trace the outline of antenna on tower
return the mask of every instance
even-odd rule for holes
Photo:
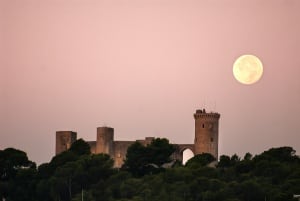
[[[201,99],[200,104],[198,107],[198,109],[202,109],[201,110],[205,108],[206,104],[205,99]]]
[[[207,101],[206,99],[205,106],[204,108],[208,111],[211,112],[214,112],[216,109],[216,101],[213,99],[208,99]]]
[[[216,112],[216,100],[214,100],[213,105],[213,112]]]

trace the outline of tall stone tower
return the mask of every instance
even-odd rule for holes
[[[194,114],[195,124],[195,130],[194,149],[195,153],[193,154],[209,153],[213,155],[217,160],[218,158],[218,131],[220,114],[218,113],[206,113],[205,109],[201,110],[196,110],[196,113]]]
[[[96,149],[96,153],[105,153],[110,155],[113,156],[113,150],[114,146],[113,148],[114,136],[114,129],[109,127],[98,127],[97,130],[97,134]]]
[[[69,149],[70,148],[72,143],[76,141],[77,135],[77,133],[72,131],[57,131],[56,134],[56,155],[60,153]]]

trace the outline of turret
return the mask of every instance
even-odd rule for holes
[[[114,134],[114,129],[109,127],[98,127],[97,130],[97,136],[96,149],[96,153],[105,153],[111,155],[109,156],[113,156],[113,148]]]
[[[77,135],[77,133],[72,131],[57,131],[56,134],[56,155],[60,153],[69,149],[70,148],[72,143],[76,141]]]
[[[195,131],[194,148],[195,154],[208,153],[212,154],[217,160],[218,158],[218,131],[220,114],[218,113],[212,113],[214,112],[207,113],[204,108],[203,110],[196,110],[196,113],[194,114],[195,124]]]

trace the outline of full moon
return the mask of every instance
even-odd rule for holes
[[[236,60],[233,65],[233,74],[237,81],[241,82],[239,83],[250,85],[248,84],[253,84],[258,81],[261,77],[263,73],[263,67],[262,63],[259,58],[253,55],[243,55],[236,59]]]

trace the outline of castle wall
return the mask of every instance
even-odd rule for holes
[[[140,143],[144,146],[145,146],[151,143],[153,139],[154,140],[156,138],[152,137],[147,137],[143,140],[138,140],[136,141]]]
[[[145,146],[151,143],[153,139],[156,139],[153,137],[147,137],[143,140],[129,141],[114,141],[114,154],[115,155],[111,156],[114,160],[114,167],[118,167],[118,168],[122,166],[126,157],[128,147],[134,143],[134,142],[138,142]]]
[[[56,134],[56,155],[64,151],[68,150],[71,146],[72,143],[76,141],[77,137],[77,133],[72,131],[57,131]]]
[[[89,143],[91,153],[94,154],[96,154],[96,141],[87,141],[88,145]]]
[[[114,155],[112,157],[114,160],[114,167],[120,167],[123,165],[125,158],[126,160],[126,155],[128,147],[134,143],[134,141],[114,141]]]

